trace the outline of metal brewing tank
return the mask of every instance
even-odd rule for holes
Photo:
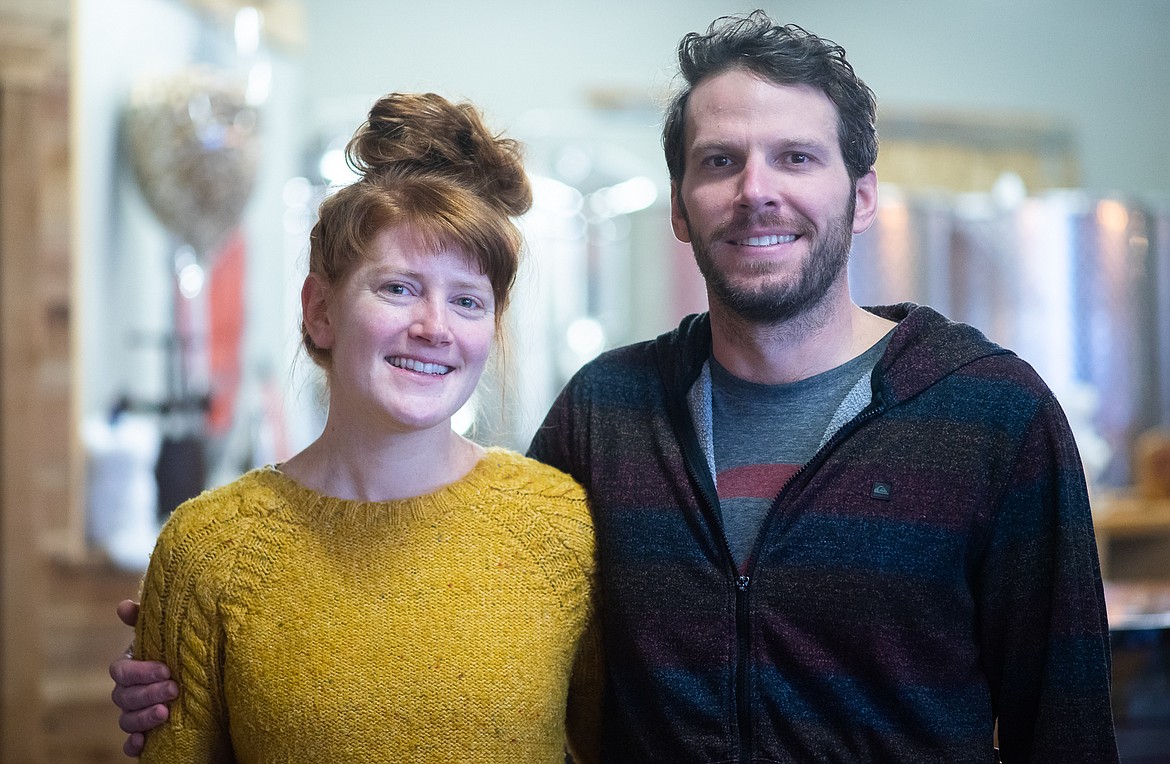
[[[895,194],[887,195],[873,228],[855,238],[849,271],[855,300],[864,305],[908,300],[932,305],[950,317],[974,325],[1031,363],[1054,390],[1073,426],[1090,481],[1100,487],[1123,487],[1132,481],[1131,449],[1135,438],[1149,427],[1170,426],[1170,210],[1131,200],[1092,196],[1078,191],[1061,191],[1007,201],[992,194]]]

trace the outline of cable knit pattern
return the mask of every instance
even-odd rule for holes
[[[493,448],[465,478],[429,495],[400,501],[364,502],[331,498],[302,487],[273,468],[255,470],[178,508],[162,531],[144,581],[136,650],[138,657],[167,661],[181,687],[169,723],[149,734],[142,762],[563,762],[568,714],[574,739],[589,744],[573,752],[581,762],[595,759],[602,672],[599,642],[593,624],[594,541],[583,491],[563,473],[508,451]]]

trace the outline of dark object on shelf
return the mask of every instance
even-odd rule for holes
[[[1156,629],[1120,630],[1111,632],[1113,663],[1112,703],[1120,758],[1126,764],[1147,764],[1170,762],[1170,627]]]
[[[1110,613],[1110,634],[1112,654],[1112,704],[1120,759],[1125,764],[1164,764],[1170,761],[1170,584],[1159,582],[1114,583],[1106,584],[1106,597]]]
[[[206,477],[205,446],[203,437],[192,434],[180,436],[168,436],[163,439],[155,469],[155,475],[158,486],[158,518],[164,522],[174,509],[185,501],[198,495],[204,490]]]

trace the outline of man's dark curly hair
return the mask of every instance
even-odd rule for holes
[[[729,16],[716,19],[703,34],[692,32],[684,36],[678,47],[679,71],[685,83],[668,106],[662,140],[671,182],[680,184],[685,171],[685,128],[687,104],[694,88],[705,79],[731,69],[741,69],[778,84],[804,84],[819,88],[834,104],[838,114],[838,136],[848,173],[854,182],[872,169],[877,157],[876,100],[872,91],[856,74],[839,45],[810,33],[796,25],[779,26],[764,11],[758,10],[746,16]]]

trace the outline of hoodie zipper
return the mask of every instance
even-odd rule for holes
[[[735,696],[735,711],[738,733],[739,761],[750,761],[751,746],[750,723],[750,702],[748,689],[750,640],[748,595],[751,581],[750,576],[740,574],[718,516],[717,497],[712,498],[707,488],[701,481],[691,459],[684,457],[683,462],[689,477],[698,490],[699,497],[709,513],[712,526],[721,543],[727,569],[731,571],[735,585],[736,637]]]
[[[736,716],[740,732],[739,738],[740,758],[741,762],[749,762],[751,757],[750,712],[751,706],[748,686],[750,679],[750,612],[748,599],[751,580],[749,575],[741,575],[736,578],[737,661],[737,686],[736,690],[737,702]]]
[[[751,760],[752,740],[750,732],[751,708],[749,687],[750,677],[750,607],[749,598],[754,570],[761,546],[785,497],[801,477],[825,461],[828,454],[846,437],[867,422],[887,410],[886,405],[875,402],[837,430],[812,458],[798,469],[781,488],[771,506],[759,533],[745,573],[739,572],[721,523],[715,521],[714,528],[722,544],[726,562],[734,577],[736,616],[736,717],[739,734],[739,760],[746,763]],[[699,489],[699,496],[713,519],[717,519],[717,499],[712,499],[706,487],[698,478],[698,474],[690,458],[683,459],[689,477]]]
[[[872,405],[837,430],[812,458],[798,469],[780,489],[761,527],[745,573],[736,577],[737,633],[737,705],[737,717],[741,728],[740,749],[740,762],[751,762],[751,740],[748,734],[751,710],[750,695],[748,688],[750,669],[750,619],[749,596],[752,579],[762,545],[769,529],[791,487],[805,474],[820,466],[827,458],[828,454],[845,438],[868,421],[887,409],[883,405]]]
[[[734,579],[736,610],[736,721],[739,732],[739,760],[749,763],[753,744],[750,732],[751,708],[748,686],[750,679],[750,615],[749,598],[754,570],[760,547],[785,496],[796,482],[814,466],[818,466],[838,443],[866,422],[887,410],[876,394],[869,407],[838,429],[810,460],[800,467],[783,486],[771,506],[759,533],[745,573],[741,574],[732,554],[719,516],[717,495],[712,497],[706,484],[700,480],[695,465],[695,455],[702,452],[683,395],[679,401],[668,390],[665,399],[668,417],[673,424],[687,474],[698,490],[699,498],[709,514],[708,521],[721,542],[726,564]],[[664,367],[660,378],[664,381],[672,376]],[[667,335],[662,335],[657,344],[662,345]],[[688,413],[680,419],[678,408]],[[680,429],[680,423],[690,425]],[[706,459],[700,462],[706,467]]]

